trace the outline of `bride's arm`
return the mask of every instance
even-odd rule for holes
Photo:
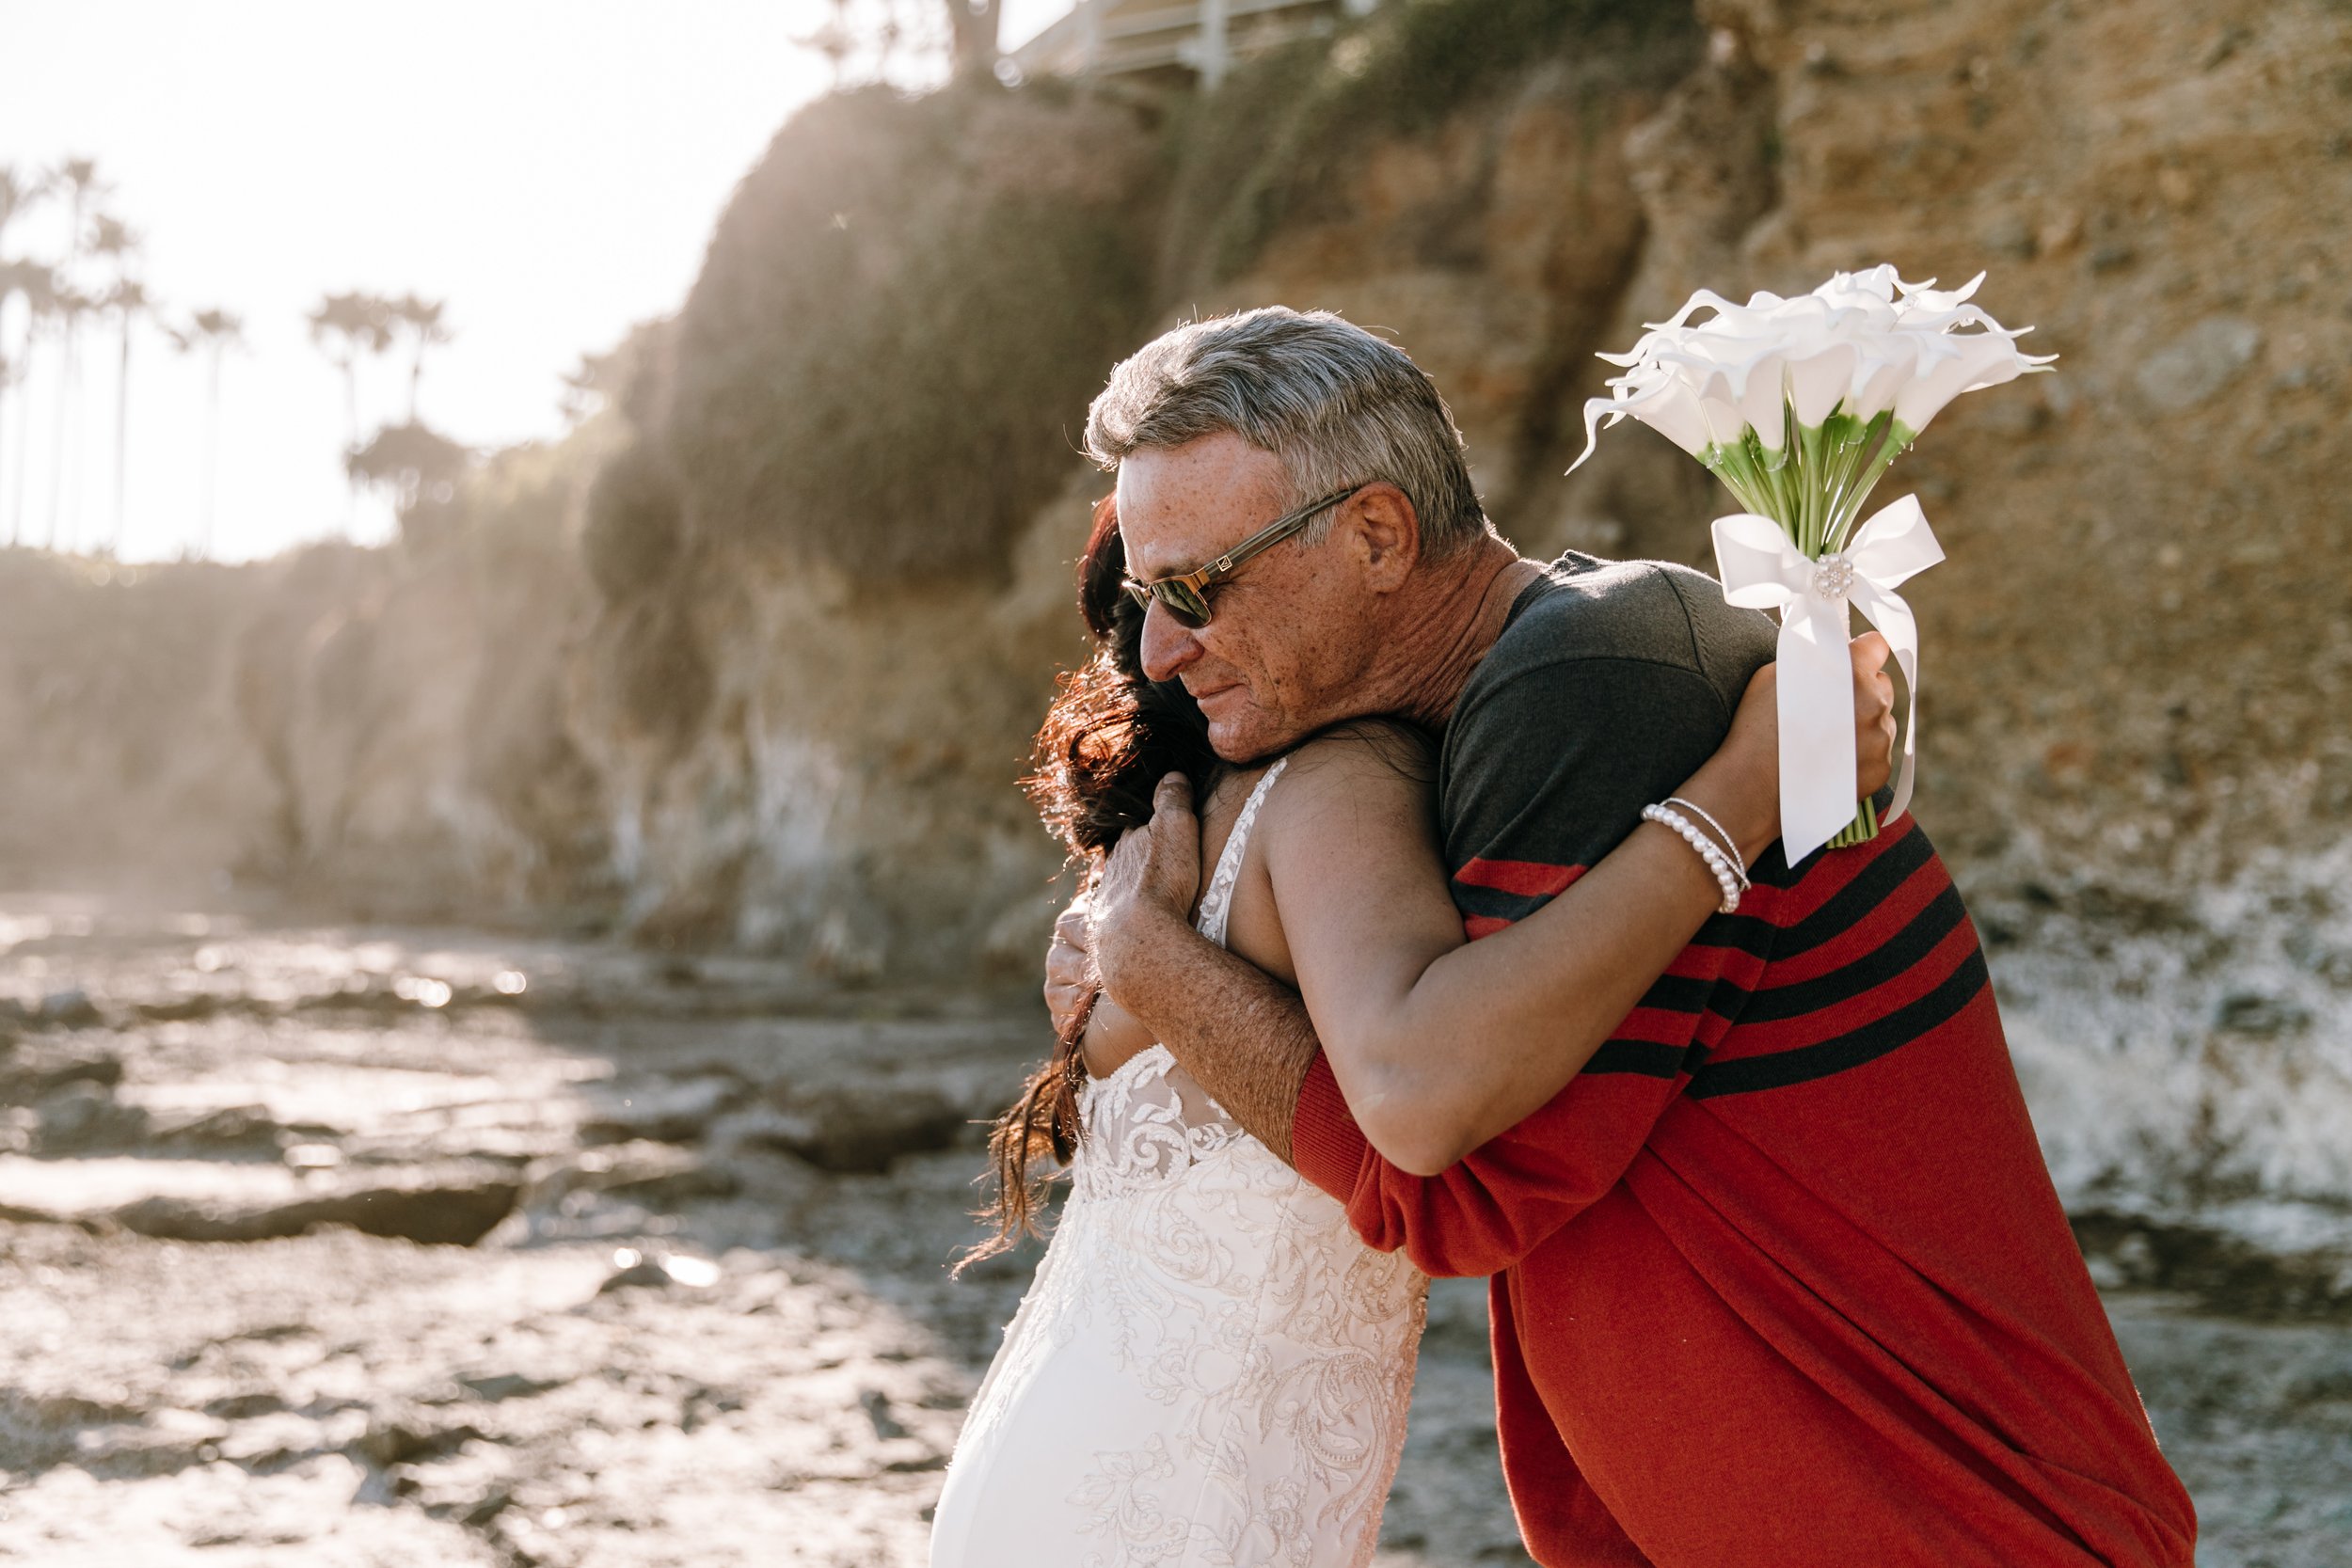
[[[1414,1174],[1434,1174],[1545,1104],[1578,1073],[1696,934],[1722,895],[1698,855],[1667,829],[1646,823],[1536,912],[1467,946],[1430,824],[1424,790],[1359,748],[1326,747],[1299,759],[1295,777],[1270,798],[1264,842],[1285,938],[1311,1029],[1266,1031],[1271,982],[1230,956],[1159,928],[1144,942],[1120,922],[1100,956],[1114,991],[1243,1122],[1279,1151],[1289,1148],[1287,1113],[1318,1036],[1339,1086],[1365,1136],[1390,1162]],[[1769,680],[1752,689],[1723,748],[1677,791],[1722,820],[1752,861],[1777,837],[1777,755]],[[1885,777],[1884,758],[1864,756],[1861,780],[1867,789]],[[1217,1026],[1225,1013],[1255,1019],[1249,1028]],[[1183,839],[1190,822],[1171,821],[1172,839]]]
[[[1717,909],[1722,891],[1698,855],[1670,830],[1646,822],[1541,909],[1475,942],[1468,942],[1430,821],[1426,791],[1354,748],[1330,747],[1295,765],[1279,817],[1265,824],[1266,864],[1297,986],[1340,1089],[1366,1137],[1391,1163],[1415,1175],[1433,1175],[1546,1104],[1586,1066]],[[1742,857],[1759,854],[1776,833],[1776,760],[1733,746],[1677,790],[1746,836]]]
[[[1096,1077],[1106,1076],[1128,1060],[1155,1044],[1152,1032],[1110,997],[1099,997],[1088,1015],[1080,1048],[1089,1071]]]

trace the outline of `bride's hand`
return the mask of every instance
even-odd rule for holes
[[[1107,858],[1092,897],[1091,951],[1104,989],[1116,996],[1120,990],[1120,974],[1138,949],[1165,932],[1169,922],[1185,927],[1200,883],[1200,830],[1189,784],[1181,773],[1170,773],[1160,782],[1154,796],[1154,814],[1148,824],[1126,832]]]
[[[1090,893],[1084,893],[1073,900],[1057,921],[1047,956],[1044,997],[1057,1038],[1070,1039],[1084,1025],[1102,987],[1090,956]]]
[[[1723,746],[1678,792],[1717,816],[1734,835],[1743,858],[1753,864],[1780,836],[1776,666],[1767,664],[1751,679]],[[1872,796],[1892,779],[1897,731],[1892,678],[1884,670],[1891,652],[1883,636],[1873,630],[1851,641],[1858,798]]]
[[[1855,696],[1858,798],[1869,798],[1887,785],[1894,775],[1899,728],[1895,713],[1893,679],[1885,668],[1893,656],[1885,637],[1873,630],[1852,640],[1849,649],[1852,659]]]

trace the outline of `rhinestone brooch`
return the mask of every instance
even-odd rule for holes
[[[1842,600],[1848,596],[1855,577],[1854,566],[1850,558],[1841,553],[1823,556],[1815,563],[1811,585],[1814,594],[1826,600]]]

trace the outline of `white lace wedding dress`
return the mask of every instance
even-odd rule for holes
[[[1072,1167],[1073,1186],[1038,1274],[975,1398],[935,1513],[930,1568],[1361,1568],[1374,1557],[1381,1511],[1402,1447],[1427,1282],[1402,1256],[1370,1251],[1352,1233],[1340,1204],[1305,1181],[1233,1122],[1161,1045],[1152,1045],[1081,1092],[1085,1134]],[[1247,838],[1280,763],[1251,791],[1199,909],[1198,928],[1220,945]]]

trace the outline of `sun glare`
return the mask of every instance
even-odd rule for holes
[[[83,194],[83,239],[100,213],[119,222],[122,259],[85,258],[90,307],[73,318],[70,354],[61,322],[46,317],[23,378],[0,409],[0,540],[117,553],[121,559],[252,558],[323,536],[378,541],[392,528],[389,499],[348,483],[342,455],[355,437],[409,419],[416,420],[475,451],[559,435],[564,372],[683,299],[726,196],[791,111],[828,87],[829,65],[809,44],[833,11],[826,0],[702,0],[685,7],[590,0],[436,0],[326,6],[292,0],[208,8],[165,0],[42,7],[0,3],[0,164],[27,178],[87,158],[97,183]],[[439,302],[444,343],[405,335],[339,369],[340,339],[314,334],[308,317],[338,293]],[[65,255],[74,203],[60,190],[0,235],[0,258]],[[21,297],[0,311],[0,353],[20,360],[28,312]],[[1039,0],[1007,16],[1009,41],[1058,8]],[[140,296],[103,293],[128,277]]]

